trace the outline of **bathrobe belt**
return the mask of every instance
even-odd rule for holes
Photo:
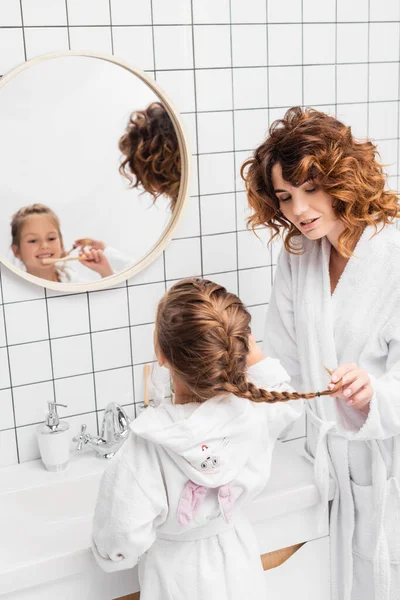
[[[387,468],[379,444],[378,440],[368,440],[372,453],[372,470],[373,504],[375,508],[374,522],[376,530],[374,538],[378,540],[374,553],[373,562],[375,586],[375,597],[380,600],[390,600],[390,562],[388,544],[384,526],[385,511],[388,497],[387,482]],[[330,472],[329,466],[330,462],[327,440],[328,436],[337,436],[351,441],[353,436],[350,432],[346,435],[346,431],[339,431],[335,421],[325,421],[321,419],[311,410],[310,406],[306,405],[307,414],[311,421],[317,427],[318,433],[315,449],[315,455],[312,459],[314,466],[314,474],[320,497],[318,520],[320,526],[322,526],[328,507]],[[394,458],[400,450],[400,436],[395,436],[394,441]],[[396,489],[398,496],[399,508],[400,506],[400,488],[398,484],[400,479],[399,473],[395,472],[394,477],[397,481]],[[339,486],[336,480],[335,497],[339,492]],[[394,459],[395,469],[399,470],[398,461]],[[348,474],[350,469],[348,464]]]
[[[182,542],[195,541],[208,538],[213,536],[218,535],[235,528],[238,523],[246,520],[239,510],[237,509],[234,516],[228,524],[222,516],[223,515],[210,519],[209,522],[200,527],[196,526],[181,533],[169,533],[160,529],[157,530],[156,534],[157,538],[173,541]]]

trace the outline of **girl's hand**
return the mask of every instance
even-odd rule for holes
[[[259,362],[265,358],[265,357],[261,349],[256,342],[254,336],[250,333],[249,340],[249,352],[247,356],[247,366],[249,367]]]
[[[355,408],[364,412],[368,412],[370,402],[374,393],[369,376],[366,370],[361,368],[356,363],[346,363],[334,370],[331,377],[331,382],[328,386],[329,390],[333,389],[336,383],[341,379],[343,386],[331,396],[345,400],[347,404]]]
[[[83,248],[80,254],[80,262],[87,267],[92,270],[98,273],[103,278],[108,276],[113,275],[113,271],[106,257],[101,249],[87,248]]]
[[[84,248],[85,246],[89,246],[97,250],[105,250],[106,246],[104,242],[90,238],[83,238],[76,240],[73,244],[73,248]]]

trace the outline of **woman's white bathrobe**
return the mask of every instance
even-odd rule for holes
[[[315,473],[322,496],[322,510],[327,507],[328,469],[337,482],[331,517],[332,600],[398,600],[400,596],[400,298],[400,233],[392,224],[373,237],[374,229],[370,226],[364,231],[331,297],[329,273],[330,243],[325,237],[319,242],[304,239],[305,254],[295,256],[281,250],[271,302],[267,316],[264,346],[265,352],[280,359],[292,379],[292,384],[300,393],[325,389],[329,380],[323,366],[333,369],[344,363],[355,362],[369,373],[374,391],[368,416],[336,399],[321,397],[306,404],[308,416],[307,450],[315,459]]]
[[[301,401],[295,403],[259,404],[230,395],[213,398],[202,404],[171,405],[163,404],[156,408],[148,408],[131,425],[132,433],[106,470],[101,483],[93,525],[93,549],[98,562],[105,571],[133,568],[139,560],[139,576],[142,600],[266,600],[259,549],[251,526],[241,514],[241,507],[261,492],[269,479],[272,450],[279,433],[297,419],[303,410]],[[287,375],[277,360],[266,359],[249,369],[249,379],[261,388],[289,390]]]

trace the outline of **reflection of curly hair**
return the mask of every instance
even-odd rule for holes
[[[332,117],[313,109],[296,107],[288,110],[283,119],[275,121],[270,127],[269,136],[254,152],[253,156],[242,165],[241,174],[245,182],[249,203],[255,213],[247,220],[250,227],[265,225],[273,230],[272,239],[278,235],[281,229],[288,231],[283,239],[286,250],[292,253],[299,253],[299,246],[293,243],[292,238],[300,235],[300,231],[282,215],[279,209],[279,202],[274,192],[271,174],[274,164],[279,163],[282,168],[283,178],[296,188],[307,181],[312,181],[334,199],[333,206],[335,213],[345,225],[345,229],[338,239],[341,255],[349,257],[363,229],[368,225],[376,226],[391,223],[400,213],[400,207],[397,193],[385,190],[385,176],[380,163],[376,160],[377,148],[371,141],[356,141],[352,135],[351,129]]]
[[[156,199],[163,194],[171,199],[171,209],[175,206],[178,197],[181,175],[181,161],[178,140],[172,121],[163,105],[157,101],[149,105],[145,110],[132,112],[125,134],[120,138],[119,148],[125,157],[120,166],[120,173],[130,181],[132,188],[142,187]]]

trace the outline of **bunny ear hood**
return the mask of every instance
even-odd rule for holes
[[[163,447],[192,482],[208,487],[217,487],[231,481],[246,463],[255,446],[255,441],[259,440],[261,419],[256,406],[244,399],[231,396],[217,397],[200,404],[172,405],[162,405],[157,408],[150,407],[138,418],[132,422],[131,427],[135,434]]]

